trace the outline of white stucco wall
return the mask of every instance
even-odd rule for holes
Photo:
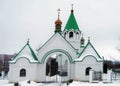
[[[66,31],[62,32],[64,33],[62,34],[66,33],[66,37],[65,37],[67,41],[69,41],[72,46],[73,46],[77,49],[81,48],[80,47],[80,39],[81,33],[78,31],[76,32],[73,30],[69,31],[68,32]],[[72,32],[73,32],[73,37],[71,38],[69,38],[69,33]],[[79,34],[76,34],[77,33]],[[63,35],[63,36],[64,36],[65,35]]]
[[[38,64],[37,67],[37,74],[36,78],[37,76],[36,81],[39,82],[45,82],[46,80],[46,76],[45,78],[46,73],[45,69],[46,71],[46,65],[44,64]]]
[[[103,69],[103,62],[99,62],[95,60],[97,59],[93,58],[95,57],[90,56],[86,57],[82,62],[76,62],[75,71],[76,71],[75,76],[75,78],[76,80],[87,81],[89,80],[89,76],[86,76],[85,72],[86,74],[86,68],[89,67],[93,69],[95,71],[101,71],[102,73]]]
[[[76,58],[76,50],[71,47],[65,40],[66,39],[62,38],[58,33],[54,35],[55,36],[51,38],[39,51],[38,49],[38,55],[39,59],[38,57],[39,61],[41,61],[44,55],[48,52],[55,49],[65,50],[66,51],[70,54],[72,58]]]
[[[8,75],[9,74],[8,76],[9,82],[16,82],[26,80],[31,80],[36,81],[36,65],[34,62],[33,64],[28,62],[29,61],[25,58],[23,58],[19,59],[15,64],[10,64],[10,67]],[[24,68],[26,71],[26,77],[20,77],[20,70]]]
[[[75,63],[71,63],[73,64],[70,64],[69,69],[69,74],[70,72],[69,79],[75,79],[75,72],[76,74],[75,67]]]

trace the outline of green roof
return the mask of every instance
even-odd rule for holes
[[[73,11],[72,10],[68,20],[64,30],[79,30],[79,28],[74,15]]]
[[[33,55],[34,60],[37,60],[38,62],[38,59],[36,55],[30,45],[27,43],[31,52],[32,57]]]
[[[82,55],[86,48],[90,45],[93,49],[99,58],[101,59],[100,55],[98,53],[94,47],[89,40],[87,44],[85,47],[79,55],[78,58]]]
[[[23,48],[11,59],[14,60],[25,48],[28,47],[30,51],[30,53],[32,56],[34,60],[38,61],[38,59],[35,53],[31,47],[29,43],[28,41]]]

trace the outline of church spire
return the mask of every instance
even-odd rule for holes
[[[64,30],[68,30],[67,31],[71,30],[78,31],[79,29],[79,28],[74,15],[73,4],[70,6],[72,6],[71,11],[71,13],[68,20]]]
[[[71,12],[72,14],[74,12],[73,8],[73,4],[70,6],[72,7]]]
[[[60,19],[60,11],[62,10],[58,9],[57,12],[58,10],[58,18],[55,22],[55,34],[57,32],[61,32],[61,28],[62,22]]]

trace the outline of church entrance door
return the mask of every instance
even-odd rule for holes
[[[51,53],[50,58],[49,56],[46,62],[46,81],[49,82],[63,82],[67,80],[68,72],[68,59],[64,56],[66,55],[62,54],[55,53],[52,55]]]

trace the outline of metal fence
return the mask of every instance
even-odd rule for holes
[[[96,80],[101,81],[102,79],[102,74],[103,73],[99,72],[94,71],[93,76],[93,80]]]
[[[114,72],[112,72],[111,77],[112,75],[112,80],[116,80],[114,81],[119,80],[120,80],[120,73]]]

